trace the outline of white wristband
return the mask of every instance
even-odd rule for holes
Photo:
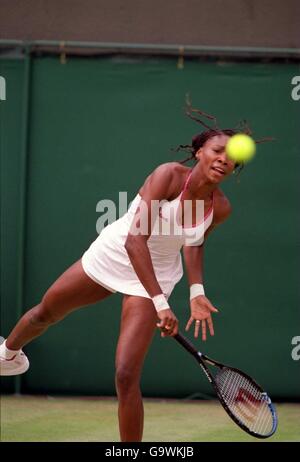
[[[192,284],[190,287],[190,300],[191,300],[196,297],[200,295],[205,295],[204,288],[202,284],[196,283],[197,284]]]
[[[170,307],[167,301],[165,296],[162,294],[160,294],[153,297],[152,298],[153,303],[157,312],[162,311],[160,310],[170,309]]]

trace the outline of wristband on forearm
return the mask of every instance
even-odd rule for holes
[[[170,309],[170,307],[165,296],[162,294],[160,294],[153,297],[152,298],[153,303],[157,312],[162,311],[160,310]]]
[[[200,295],[205,295],[204,288],[202,284],[196,283],[197,284],[192,284],[190,287],[190,300],[191,300],[196,297]]]

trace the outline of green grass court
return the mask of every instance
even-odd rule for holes
[[[117,414],[117,401],[113,398],[76,397],[69,398],[61,397],[11,396],[1,396],[1,441],[14,442],[94,442],[100,441],[115,442],[119,441]],[[217,401],[198,401],[158,400],[144,399],[145,415],[144,441],[165,442],[252,442],[261,441],[246,434],[234,424]],[[266,441],[300,441],[300,403],[281,403],[276,405],[279,421],[278,429],[275,435]]]

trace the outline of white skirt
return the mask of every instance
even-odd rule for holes
[[[97,238],[82,256],[82,265],[85,272],[90,278],[112,292],[116,292],[148,298],[151,298],[139,279],[130,261],[125,246],[128,228],[126,222],[122,218],[105,227]],[[164,295],[168,298],[176,285],[183,275],[181,255],[180,251],[168,253],[160,253],[158,249],[151,250],[151,238],[150,241],[149,249],[156,277]]]

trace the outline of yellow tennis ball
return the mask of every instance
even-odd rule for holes
[[[249,136],[245,134],[240,133],[232,136],[228,141],[226,145],[226,152],[229,158],[239,163],[245,163],[251,160],[255,154],[256,150],[256,145],[254,140]]]

